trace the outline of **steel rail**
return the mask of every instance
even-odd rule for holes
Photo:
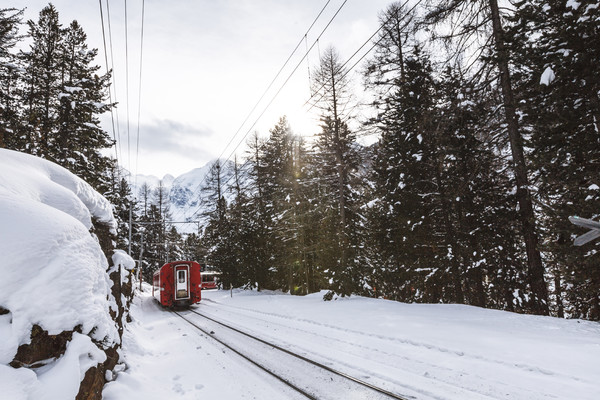
[[[255,340],[304,361],[322,369],[326,370],[331,373],[339,376],[365,387],[394,399],[399,400],[409,400],[409,399],[381,388],[342,372],[298,354],[282,347],[269,342],[243,331],[205,315],[197,311],[190,309],[189,311],[202,317]]]
[[[246,360],[280,381],[289,387],[293,389],[301,394],[307,398],[313,400],[318,400],[318,398],[298,387],[289,381],[263,366],[221,340],[212,335],[212,334],[188,319],[183,316],[179,312],[172,310],[172,312],[202,332],[206,335],[219,343],[235,353]]]

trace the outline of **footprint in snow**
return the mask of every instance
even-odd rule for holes
[[[185,390],[183,388],[182,384],[178,383],[174,385],[172,389],[175,392],[181,394],[185,394]]]

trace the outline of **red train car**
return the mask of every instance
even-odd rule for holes
[[[200,302],[202,285],[200,264],[192,261],[176,261],[164,265],[153,274],[153,285],[152,294],[164,307],[185,306]]]
[[[202,277],[202,289],[214,289],[218,287],[221,273],[220,272],[212,271],[205,271],[201,273]]]

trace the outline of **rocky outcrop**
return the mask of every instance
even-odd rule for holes
[[[128,270],[124,265],[114,265],[114,259],[113,255],[115,251],[114,247],[115,239],[110,226],[99,221],[93,220],[94,224],[94,232],[107,259],[113,263],[109,268],[107,272],[112,283],[111,292],[117,306],[117,310],[111,309],[111,315],[118,327],[119,337],[122,340],[124,324],[129,317],[129,306],[134,296],[131,269]],[[102,390],[107,381],[107,376],[113,376],[112,372],[119,361],[119,356],[118,349],[120,345],[116,345],[102,350],[106,353],[106,361],[91,368],[87,371],[81,383],[79,392],[76,399],[79,400],[98,400],[102,399]]]

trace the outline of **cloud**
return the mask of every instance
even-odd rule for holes
[[[205,147],[205,141],[214,135],[214,131],[206,127],[196,127],[188,124],[166,119],[162,119],[143,124],[140,128],[140,151],[145,151],[155,153],[167,153],[176,154],[181,157],[195,160],[202,159],[207,159],[211,157],[211,152]]]

